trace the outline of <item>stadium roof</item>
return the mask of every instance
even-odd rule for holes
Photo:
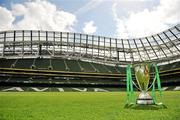
[[[117,63],[115,64],[121,63],[123,64],[145,62],[143,61],[150,62],[156,62],[160,63],[165,61],[178,60],[180,59],[180,24],[175,26],[160,33],[145,37],[142,38],[126,39],[113,38],[100,36],[91,35],[76,33],[45,31],[20,30],[10,31],[0,31],[0,56],[3,58],[12,58],[39,57],[62,57],[66,58],[87,60],[108,63]]]

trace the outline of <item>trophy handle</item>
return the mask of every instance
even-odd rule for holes
[[[139,90],[141,91],[141,89],[133,82],[135,81],[132,81],[133,85]]]
[[[154,78],[152,83],[151,84],[147,89],[148,92],[149,88],[150,90],[153,85],[156,79],[156,75],[154,74],[155,77]],[[153,65],[154,67],[154,64]],[[155,67],[154,68],[155,70]]]
[[[147,90],[148,92],[149,88],[150,90],[153,85],[156,79],[156,76],[155,76],[153,81]]]

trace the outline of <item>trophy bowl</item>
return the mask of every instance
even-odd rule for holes
[[[148,105],[154,104],[154,102],[151,96],[149,95],[148,90],[149,83],[150,79],[150,68],[148,64],[137,64],[139,65],[135,65],[134,68],[135,76],[140,92],[140,93],[138,97],[136,102],[138,102],[136,103],[142,105],[146,105],[150,104]]]

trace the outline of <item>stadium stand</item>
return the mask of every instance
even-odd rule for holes
[[[134,39],[121,39],[90,35],[74,33],[43,31],[26,31],[22,30],[16,31],[0,31],[0,88],[13,87],[13,86],[28,87],[53,87],[64,87],[68,88],[77,87],[81,88],[85,87],[92,88],[103,88],[112,89],[125,87],[126,82],[126,65],[131,64],[136,64],[144,62],[156,64],[158,65],[161,81],[163,86],[176,86],[180,85],[179,75],[180,77],[180,30],[180,25],[176,25],[176,26],[157,34],[142,38]],[[19,37],[23,39],[17,41],[17,32]],[[153,80],[153,67],[151,72]],[[135,79],[134,74],[132,79]],[[48,37],[45,33],[48,33]]]

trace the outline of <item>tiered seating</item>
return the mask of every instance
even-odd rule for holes
[[[162,71],[167,70],[172,66],[168,65],[161,65],[163,66],[158,66],[159,71]]]
[[[84,72],[96,72],[96,71],[91,64],[92,63],[82,61],[78,61],[81,66],[84,70]]]
[[[62,84],[66,82],[66,80],[62,79],[54,79],[53,77],[51,78],[35,77],[30,78],[28,79],[30,83],[56,83],[57,82]]]
[[[113,73],[119,73],[119,71],[113,66],[106,66],[106,68],[107,68]]]
[[[7,82],[27,82],[29,80],[27,78],[17,77],[5,77],[8,78],[4,81]]]
[[[35,61],[35,65],[37,69],[48,69],[49,66],[50,68],[50,59],[36,59]]]
[[[111,72],[106,68],[103,66],[105,65],[95,63],[92,63],[92,65],[99,71],[97,72],[106,73]]]
[[[7,76],[3,76],[5,77],[0,76],[0,81],[6,81],[10,78]]]
[[[77,61],[75,60],[65,60],[65,63],[66,61],[68,68],[69,66],[69,71],[76,72],[81,72],[82,70],[79,65]]]
[[[13,67],[11,66],[15,63],[16,59],[2,59],[0,62],[0,67],[8,68]]]
[[[119,73],[124,74],[126,74],[126,68],[125,67],[115,66],[115,68],[118,72],[119,70]]]
[[[28,69],[30,69],[33,63],[33,59],[18,59],[15,65],[15,68]]]
[[[68,81],[72,84],[87,84],[86,81],[85,81],[81,79],[71,79]]]
[[[37,82],[46,83],[50,83],[55,82],[53,78],[34,78],[34,81]],[[59,80],[58,82],[60,82]],[[40,80],[39,81],[39,79],[40,79]],[[64,82],[63,81],[63,83],[64,83]]]
[[[113,81],[115,80],[102,79],[98,79],[92,80],[94,79],[89,79],[85,81],[89,84],[120,84],[120,81],[117,80]]]
[[[35,58],[37,59],[31,58],[33,59],[12,59],[4,60],[6,59],[1,59],[1,64],[0,65],[1,71],[0,82],[7,82],[7,84],[12,82],[16,82],[17,84],[22,83],[52,84],[50,83],[57,84],[82,85],[110,85],[114,86],[119,85],[125,85],[125,80],[126,68],[119,65],[118,66],[116,65],[112,66],[103,64],[95,63],[77,60],[72,60],[60,58],[54,58],[50,59],[44,58]],[[166,70],[171,70],[175,69],[180,68],[180,64],[177,62],[171,64],[159,66],[158,67],[160,71],[161,82],[164,83],[176,83],[178,82],[177,75],[171,74],[173,73]],[[35,67],[34,70],[31,69],[32,65],[36,66]],[[6,76],[4,76],[5,74],[12,75],[12,77]],[[175,74],[179,72],[179,70],[174,70]],[[52,70],[49,69],[50,66],[52,66]],[[13,71],[10,67],[14,68]],[[151,80],[152,81],[154,77],[152,77]],[[135,79],[134,77],[133,75],[133,79]],[[151,69],[154,70],[154,68]],[[46,71],[49,70],[51,71]],[[70,73],[73,72],[75,73]],[[111,75],[114,74],[113,76]],[[106,75],[107,77],[104,76]]]
[[[180,68],[180,64],[177,62],[176,62],[171,65],[171,69],[173,69]]]
[[[164,65],[158,66],[160,72],[161,71],[171,70],[175,69],[180,68],[180,66],[179,62],[177,62],[173,63]]]
[[[119,80],[118,82],[116,78],[116,81],[109,79],[103,79],[96,77],[97,78],[92,77],[92,78],[87,77],[82,78],[74,77],[56,77],[51,76],[47,77],[48,76],[42,76],[47,73],[41,73],[43,70],[47,71],[51,65],[53,69],[52,71],[53,73],[58,71],[65,72],[64,74],[66,74],[66,71],[73,72],[83,72],[83,75],[87,73],[97,73],[98,76],[100,74],[98,73],[103,73],[105,75],[107,74],[118,73],[117,69],[113,66],[109,66],[107,65],[89,62],[82,61],[78,60],[71,60],[60,58],[54,58],[50,59],[44,58],[33,58],[31,59],[27,59],[1,60],[3,64],[0,64],[0,67],[11,67],[13,63],[15,69],[18,68],[17,70],[24,69],[31,69],[38,70],[40,73],[38,73],[40,76],[32,76],[32,77],[26,74],[25,76],[21,75],[21,77],[14,76],[12,77],[2,77],[1,81],[4,82],[17,82],[18,84],[21,83],[30,83],[35,84],[33,83],[42,84],[47,84],[51,83],[60,84],[68,84],[89,85],[96,85],[115,84],[119,84]],[[25,71],[27,72],[28,70],[24,70],[25,73]],[[32,66],[35,66],[33,69]],[[31,71],[33,71],[34,70],[29,70]]]
[[[53,70],[60,71],[65,71],[69,68],[66,68],[66,66],[64,62],[64,59],[53,59],[51,60],[52,64]]]

